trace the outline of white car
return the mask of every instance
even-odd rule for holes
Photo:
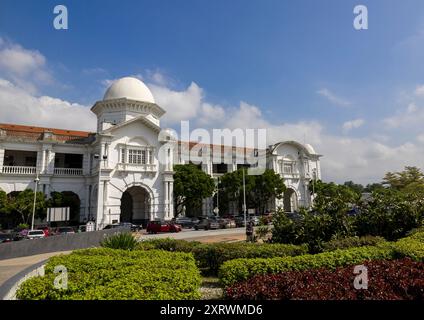
[[[27,239],[35,239],[44,238],[45,236],[45,234],[43,230],[29,230],[26,236]]]

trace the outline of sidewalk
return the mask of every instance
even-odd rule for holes
[[[62,252],[58,252],[48,253],[31,256],[17,258],[2,260],[0,260],[0,286],[7,280],[22,271],[26,268],[42,261],[56,255],[69,253],[72,251],[64,251]]]

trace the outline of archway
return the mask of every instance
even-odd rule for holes
[[[63,225],[61,224],[70,225],[78,225],[80,222],[80,214],[81,202],[80,198],[78,194],[72,191],[65,191],[57,192],[55,191],[50,194],[50,198],[48,201],[48,207],[70,207],[70,214],[69,221],[65,222],[52,222],[52,226]]]
[[[120,210],[121,210],[120,219],[121,222],[130,222],[136,224],[142,224],[144,228],[145,226],[150,219],[150,204],[151,200],[148,191],[144,188],[140,186],[134,186],[129,188],[122,194]]]
[[[284,211],[287,212],[292,212],[297,211],[298,207],[297,202],[297,196],[295,190],[291,188],[288,188],[284,193]]]

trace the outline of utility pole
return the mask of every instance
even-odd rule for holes
[[[243,203],[244,215],[244,220],[246,231],[247,229],[247,224],[246,207],[246,200],[245,183],[245,168],[243,168],[243,197],[244,201],[243,199],[244,205]]]
[[[34,197],[33,208],[32,217],[31,230],[34,230],[34,221],[35,213],[36,203],[37,189],[38,185],[40,178],[39,180],[38,171],[34,180],[35,185],[34,190]]]

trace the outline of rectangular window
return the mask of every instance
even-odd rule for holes
[[[142,164],[146,164],[146,150],[142,150],[141,153],[142,156],[141,161]]]
[[[293,172],[293,164],[291,163],[284,163],[283,172],[287,174],[292,174]]]
[[[119,162],[123,163],[126,163],[125,156],[125,150],[123,147],[121,150],[121,161]]]
[[[130,149],[129,148],[129,153],[128,162],[131,164],[141,164],[142,162],[142,150]]]

